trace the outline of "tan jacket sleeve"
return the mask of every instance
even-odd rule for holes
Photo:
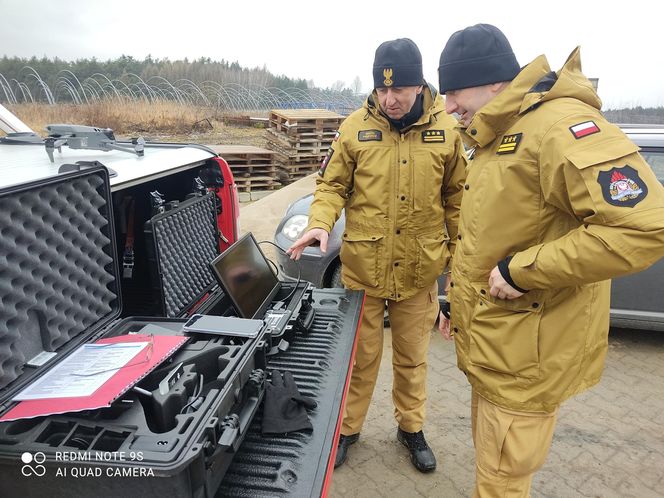
[[[577,220],[579,226],[557,240],[535,246],[515,254],[509,265],[510,274],[517,285],[525,289],[557,288],[586,284],[636,272],[646,268],[664,256],[664,189],[633,143],[617,130],[565,147],[565,129],[544,138],[540,154],[540,183],[544,199]]]
[[[323,228],[330,233],[349,197],[353,187],[353,176],[356,164],[354,158],[349,150],[349,141],[351,137],[343,123],[339,130],[339,136],[332,144],[325,159],[322,164],[316,179],[316,189],[314,195],[314,199],[310,208],[307,230],[314,228]]]

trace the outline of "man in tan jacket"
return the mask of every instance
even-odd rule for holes
[[[601,103],[589,80],[581,73],[579,49],[574,50],[560,71],[551,71],[543,55],[521,69],[504,34],[494,26],[481,24],[453,33],[440,56],[440,91],[446,95],[446,112],[458,115],[465,143],[474,150],[466,179],[450,293],[452,324],[459,366],[472,385],[472,429],[476,452],[476,497],[528,497],[533,473],[544,463],[552,439],[558,407],[566,399],[596,384],[601,376],[608,344],[610,279],[644,269],[664,256],[664,189],[632,143],[617,127],[607,122],[600,112]]]
[[[392,331],[395,416],[398,424],[397,439],[409,449],[412,462],[419,471],[426,472],[436,469],[436,460],[424,437],[422,429],[425,417],[427,357],[431,329],[438,314],[437,279],[448,264],[456,240],[458,216],[466,164],[464,149],[458,132],[449,130],[456,124],[444,111],[444,103],[436,91],[424,82],[420,51],[410,39],[398,39],[382,43],[376,51],[373,73],[375,89],[363,106],[344,121],[320,170],[306,233],[289,250],[292,258],[297,259],[307,245],[319,240],[322,252],[326,250],[328,235],[344,207],[346,223],[341,250],[342,278],[346,288],[365,290],[365,303],[335,465],[340,466],[346,458],[348,447],[358,440],[375,385],[383,348],[383,316],[386,302]]]

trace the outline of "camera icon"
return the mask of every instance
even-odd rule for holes
[[[36,476],[40,477],[45,475],[46,469],[44,465],[42,465],[46,459],[44,452],[37,452],[33,454],[29,452],[24,452],[21,456],[21,460],[24,464],[21,469],[22,476]]]

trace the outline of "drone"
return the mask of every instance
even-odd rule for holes
[[[128,146],[117,145],[113,131],[109,128],[100,128],[80,125],[58,124],[46,125],[49,135],[45,140],[45,148],[51,162],[54,163],[54,150],[57,149],[61,153],[61,148],[64,144],[73,149],[83,149],[107,151],[118,150],[136,154],[138,156],[143,156],[145,141],[142,137],[135,138],[131,140],[133,147]]]

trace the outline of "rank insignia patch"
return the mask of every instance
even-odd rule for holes
[[[382,132],[379,130],[363,130],[358,132],[358,139],[360,142],[375,141],[382,141]]]
[[[613,168],[608,171],[600,171],[597,181],[601,186],[603,197],[611,205],[622,207],[633,207],[646,197],[648,193],[647,185],[639,178],[638,171],[628,165],[626,165],[621,168]]]
[[[422,141],[426,143],[445,143],[445,134],[444,130],[428,130],[422,132]]]
[[[506,135],[503,137],[501,142],[496,153],[499,155],[515,153],[518,147],[523,134],[521,133],[516,133],[518,134]]]
[[[334,152],[334,149],[330,147],[327,154],[323,160],[320,167],[318,174],[319,176],[323,177],[327,166]]]
[[[600,132],[599,127],[592,121],[587,121],[574,125],[569,128],[574,137],[577,139]]]

